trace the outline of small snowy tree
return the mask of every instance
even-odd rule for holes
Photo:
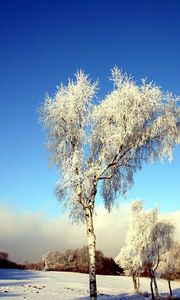
[[[155,293],[156,297],[159,298],[158,288],[156,280],[156,271],[158,267],[160,262],[160,258],[163,252],[169,249],[173,241],[174,226],[166,221],[160,222],[159,220],[152,228],[151,235],[149,243],[149,245],[146,249],[147,257],[147,263],[150,265],[151,279],[154,283]]]
[[[179,260],[180,252],[180,243],[176,242],[174,242],[171,246],[169,250],[165,251],[161,256],[160,263],[158,267],[158,271],[168,282],[168,283],[170,295],[171,297],[172,295],[171,281],[177,278],[179,278],[180,272],[180,258]]]
[[[144,211],[143,206],[143,201],[136,201],[132,204],[131,213],[131,221],[129,229],[127,234],[126,245],[120,252],[116,259],[116,261],[120,266],[124,268],[127,275],[131,275],[133,279],[134,291],[137,292],[139,287],[139,280],[137,281],[140,274],[145,268],[149,268],[151,276],[151,287],[152,297],[154,297],[153,284],[154,286],[156,295],[158,298],[158,289],[156,279],[156,270],[159,264],[160,260],[160,256],[165,250],[169,248],[173,240],[173,236],[174,226],[165,221],[163,222],[158,221],[158,209],[153,209],[148,211]]]
[[[131,214],[130,225],[127,234],[126,243],[125,247],[123,247],[118,255],[115,260],[125,271],[125,275],[132,275],[133,282],[134,292],[138,292],[140,286],[139,279],[140,274],[143,270],[146,264],[147,256],[146,258],[147,253],[145,251],[150,240],[151,234],[151,230],[153,225],[157,220],[158,210],[154,209],[149,211],[144,211],[143,206],[144,202],[138,200],[133,203],[131,209]]]
[[[123,247],[118,255],[115,259],[115,262],[122,268],[123,268],[125,275],[130,276],[132,277],[133,283],[133,288],[135,293],[137,293],[139,290],[139,276],[141,269],[141,263],[137,258],[135,255],[135,249],[129,245],[125,245],[127,246]]]
[[[74,220],[85,220],[87,225],[87,231],[89,254],[90,294],[92,298],[96,298],[95,247],[96,243],[93,222],[93,218],[97,188],[100,187],[106,208],[110,211],[118,194],[124,194],[133,183],[134,172],[141,167],[143,163],[165,158],[171,159],[174,143],[179,142],[178,132],[179,110],[177,106],[177,99],[170,94],[165,94],[154,83],[147,83],[143,80],[139,87],[129,76],[122,74],[118,68],[114,68],[112,72],[113,90],[107,95],[103,101],[97,102],[96,98],[97,82],[91,83],[90,79],[81,71],[76,74],[76,81],[70,80],[65,87],[62,83],[58,88],[53,98],[47,96],[41,111],[42,121],[48,132],[49,148],[52,154],[51,159],[52,164],[56,165],[60,173],[60,179],[57,185],[56,193],[59,201],[64,203],[69,209]]]

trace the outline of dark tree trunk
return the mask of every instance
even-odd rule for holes
[[[159,299],[159,295],[157,283],[155,275],[155,273],[154,269],[151,269],[151,284],[150,282],[151,288],[151,293],[153,289],[153,284],[154,286],[155,294],[153,290],[152,299]]]
[[[153,277],[155,291],[155,295],[156,299],[160,299],[158,289],[156,278],[155,277],[155,273]]]
[[[171,298],[173,296],[172,293],[171,285],[171,281],[169,280],[168,279],[168,283],[170,294]]]
[[[157,261],[155,266],[154,267],[152,271],[154,284],[155,291],[155,295],[156,299],[160,299],[158,288],[156,279],[155,272],[158,267],[160,260],[159,254],[159,250],[158,248],[157,257]]]
[[[151,275],[150,287],[151,291],[152,299],[153,300],[155,299],[153,287],[153,278]]]
[[[86,211],[86,215],[87,233],[88,246],[89,260],[89,282],[90,296],[91,300],[93,300],[97,299],[97,295],[96,278],[96,238],[94,233],[93,220],[92,213],[91,209],[87,208]]]

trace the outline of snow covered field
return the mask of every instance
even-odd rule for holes
[[[88,275],[84,274],[64,272],[46,272],[38,271],[8,270],[0,269],[0,298],[10,300],[22,299],[53,300],[69,300],[71,299],[88,300]],[[98,299],[104,300],[105,299],[137,299],[144,298],[139,296],[131,294],[132,283],[131,278],[123,276],[104,276],[101,275],[97,276],[98,292],[99,294]],[[168,293],[167,282],[164,280],[159,280],[158,282],[160,294],[164,296]],[[149,279],[143,278],[141,280],[141,288],[142,292],[149,292]],[[180,282],[176,281],[177,282],[172,282],[173,294],[180,297]]]

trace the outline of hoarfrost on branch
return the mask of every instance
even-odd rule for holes
[[[57,166],[60,173],[60,179],[57,185],[56,193],[60,202],[64,201],[65,207],[70,207],[71,215],[75,220],[84,219],[86,207],[93,211],[98,182],[100,187],[105,206],[110,211],[119,193],[125,194],[127,190],[133,183],[133,176],[135,171],[141,168],[143,162],[155,161],[157,159],[172,158],[172,150],[175,143],[179,142],[179,129],[178,129],[180,110],[177,104],[178,99],[171,94],[162,92],[160,88],[153,83],[148,83],[143,79],[140,86],[116,67],[112,71],[113,90],[101,101],[97,101],[96,94],[98,87],[98,82],[93,83],[83,71],[77,72],[75,81],[70,79],[66,87],[62,83],[58,88],[53,98],[47,96],[41,111],[42,120],[49,136],[49,148],[51,152],[51,163]]]

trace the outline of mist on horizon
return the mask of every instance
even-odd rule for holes
[[[71,221],[66,214],[58,218],[51,218],[39,213],[22,213],[14,212],[9,206],[0,206],[0,250],[9,253],[9,259],[19,263],[28,262],[35,262],[41,260],[42,255],[51,250],[63,251],[69,249],[81,248],[82,246],[87,244],[86,237],[86,228],[84,224],[79,225],[71,224]],[[97,210],[97,214],[94,221],[97,244],[97,249],[101,250],[106,256],[115,257],[118,253],[120,249],[125,243],[126,233],[129,225],[130,207],[130,203],[123,203],[118,208],[114,208],[110,214],[104,208],[100,207]],[[175,225],[175,239],[180,242],[180,226],[179,222],[180,216],[180,211],[160,214],[162,219],[168,220]]]

